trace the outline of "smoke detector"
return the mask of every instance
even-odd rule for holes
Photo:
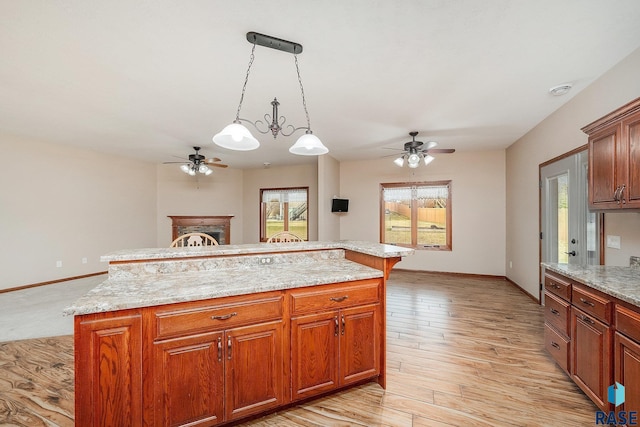
[[[561,96],[569,92],[572,87],[572,84],[568,83],[563,84],[559,85],[553,87],[549,89],[549,93],[554,96]]]

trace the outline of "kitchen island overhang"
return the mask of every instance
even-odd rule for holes
[[[414,253],[411,249],[366,242],[341,241],[243,245],[207,248],[157,248],[115,252],[102,258],[109,263],[109,278],[64,311],[75,316],[76,396],[76,424],[81,425],[104,425],[115,422],[136,425],[218,425],[265,412],[311,397],[367,380],[376,381],[385,388],[386,374],[385,283],[390,270],[402,257]]]

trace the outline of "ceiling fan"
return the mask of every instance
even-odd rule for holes
[[[213,172],[210,167],[228,168],[228,165],[220,163],[222,159],[215,157],[206,159],[204,155],[199,154],[200,147],[194,146],[195,154],[190,154],[188,157],[188,161],[174,162],[165,162],[162,164],[181,164],[180,169],[184,172],[194,177],[198,173],[209,175]]]
[[[421,160],[423,159],[425,166],[435,159],[430,153],[451,153],[455,152],[455,149],[440,149],[434,148],[437,146],[437,142],[433,141],[429,141],[425,143],[421,141],[416,141],[415,137],[418,135],[418,131],[413,131],[408,134],[412,137],[412,141],[407,142],[404,144],[403,153],[399,157],[394,160],[395,164],[401,167],[404,165],[405,159],[409,168],[417,168],[419,165]]]

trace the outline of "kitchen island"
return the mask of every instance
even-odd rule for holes
[[[75,316],[75,365],[76,425],[89,426],[124,425],[178,425],[203,426],[223,424],[277,409],[296,402],[363,382],[376,381],[385,388],[386,341],[385,310],[386,280],[391,269],[404,256],[414,252],[410,249],[366,242],[341,241],[240,245],[187,248],[157,248],[120,251],[102,257],[109,262],[109,278],[66,309],[66,314]]]

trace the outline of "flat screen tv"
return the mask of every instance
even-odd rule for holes
[[[339,199],[335,198],[333,199],[332,200],[332,205],[331,212],[348,212],[349,199]]]

